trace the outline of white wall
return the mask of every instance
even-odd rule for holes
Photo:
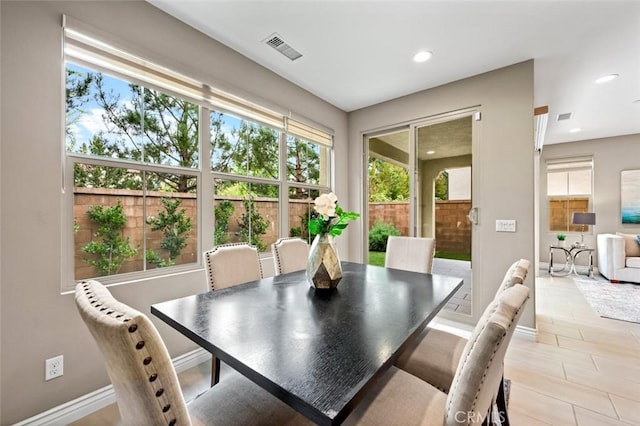
[[[64,154],[63,132],[64,76],[62,59],[61,26],[63,13],[110,33],[148,53],[149,59],[218,87],[255,100],[265,99],[335,130],[336,164],[336,191],[347,209],[349,190],[347,179],[347,115],[341,111],[144,2],[48,2],[2,2],[1,6],[1,70],[2,110],[0,179],[2,199],[0,215],[2,230],[0,274],[1,292],[1,405],[0,424],[6,425],[34,415],[109,384],[100,354],[76,311],[72,294],[60,294],[62,232],[61,160]],[[194,272],[113,286],[114,296],[146,313],[152,303],[206,290],[204,270]],[[153,317],[173,357],[186,352],[196,346]],[[44,382],[44,359],[61,354],[65,357],[65,376],[49,382]]]
[[[469,167],[448,169],[448,200],[467,200],[471,198],[471,168]]]
[[[473,157],[474,177],[473,203],[479,208],[479,223],[474,234],[473,269],[473,316],[466,321],[475,322],[494,295],[508,267],[519,258],[534,259],[534,220],[533,78],[533,60],[504,68],[349,113],[349,140],[350,158],[361,159],[363,149],[363,135],[372,130],[429,117],[448,112],[477,107],[482,113],[482,121],[477,123],[478,135],[477,153]],[[350,252],[353,259],[365,259],[362,224],[351,229]],[[517,233],[495,233],[495,219],[516,219]],[[534,327],[534,292],[520,320],[522,326]],[[363,175],[363,163],[357,160],[349,170],[349,181],[359,182]],[[361,186],[351,190],[351,204],[364,207],[363,187]],[[533,288],[535,274],[530,273],[525,283]]]
[[[619,232],[640,234],[640,225],[621,224],[620,214],[620,172],[624,170],[640,169],[640,134],[630,135],[543,146],[540,162],[540,262],[549,262],[549,245],[556,240],[556,232],[549,232],[548,206],[546,195],[546,188],[547,184],[545,162],[550,159],[558,159],[576,157],[593,156],[593,207],[592,212],[596,213],[596,224],[584,233],[584,242],[589,247],[596,247],[596,235],[600,233],[612,233]],[[567,240],[574,241],[579,240],[580,233],[568,233]],[[586,258],[578,258],[577,263],[586,264]],[[593,261],[597,265],[597,254],[594,252]]]

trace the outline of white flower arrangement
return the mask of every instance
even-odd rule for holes
[[[315,205],[314,209],[321,216],[309,220],[309,230],[311,234],[315,235],[324,233],[328,233],[333,236],[339,236],[347,226],[349,221],[357,219],[361,214],[353,212],[346,212],[338,205],[337,196],[332,193],[322,194],[314,200]]]

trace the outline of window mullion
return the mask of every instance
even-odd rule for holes
[[[215,224],[214,193],[214,180],[211,174],[211,143],[210,120],[211,110],[201,106],[199,109],[199,151],[200,155],[199,162],[198,209],[199,213],[198,218],[198,227],[199,231],[198,240],[198,263],[202,262],[201,254],[205,251],[213,247],[214,243]]]
[[[280,201],[279,206],[279,214],[280,218],[279,227],[279,237],[286,237],[290,235],[285,231],[289,229],[289,188],[287,184],[288,177],[287,166],[288,159],[287,136],[285,132],[281,132],[279,140],[279,175],[280,179],[279,188],[279,197]]]

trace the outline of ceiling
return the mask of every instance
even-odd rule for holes
[[[418,127],[416,140],[417,148],[417,160],[435,160],[445,158],[458,157],[472,154],[472,115],[464,117]],[[393,162],[398,165],[409,166],[409,130],[404,129],[371,137],[369,141],[369,149],[371,155]]]
[[[398,97],[534,58],[534,107],[548,105],[549,115],[545,144],[640,133],[640,1],[521,1],[517,0],[487,1],[316,0],[286,1],[218,1],[147,0],[152,4],[341,109],[349,112]],[[303,56],[293,62],[263,42],[275,33]],[[425,63],[415,64],[411,57],[420,50],[433,51],[433,57]],[[604,84],[593,83],[596,78],[613,73],[619,78]],[[572,112],[570,120],[556,121],[557,114]],[[570,129],[582,129],[574,134]]]

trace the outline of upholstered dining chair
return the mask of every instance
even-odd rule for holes
[[[93,336],[105,359],[107,371],[113,385],[122,421],[125,425],[209,425],[243,424],[260,425],[285,424],[312,424],[307,419],[276,398],[236,372],[231,372],[217,385],[211,388],[191,402],[186,404],[169,354],[157,330],[147,316],[112,297],[111,292],[97,281],[91,280],[77,284],[75,291],[75,302],[82,318]]]
[[[426,238],[395,236],[389,236],[387,243],[387,249],[385,257],[385,267],[424,273],[432,273],[433,259],[435,252],[435,238]]]
[[[404,350],[396,362],[397,367],[418,377],[446,393],[449,391],[461,357],[468,340],[455,334],[433,328],[427,328],[415,342]],[[512,264],[508,269],[496,293],[495,300],[507,289],[517,284],[523,284],[528,272],[530,262],[525,259],[520,259]],[[502,415],[508,421],[502,380],[498,388],[496,404]]]
[[[207,278],[210,286],[212,290],[221,289],[248,282],[258,280],[263,278],[261,265],[257,249],[247,243],[230,243],[216,246],[211,250],[204,252],[204,259]]]
[[[247,243],[230,243],[216,246],[211,250],[204,252],[204,258],[206,274],[208,282],[212,290],[219,290],[252,281],[258,280],[263,278],[262,269],[257,248],[252,246]],[[213,386],[218,383],[219,379],[220,365],[220,360],[216,357],[212,355],[211,385]]]
[[[502,374],[504,356],[523,308],[529,296],[529,290],[526,286],[518,284],[507,289],[489,304],[464,348],[448,393],[443,392],[425,381],[394,366],[385,372],[345,421],[345,425],[470,425],[482,424],[492,412],[493,402]]]
[[[276,275],[307,269],[306,268],[309,252],[309,246],[306,241],[296,237],[282,237],[272,244],[272,251],[274,260]]]

